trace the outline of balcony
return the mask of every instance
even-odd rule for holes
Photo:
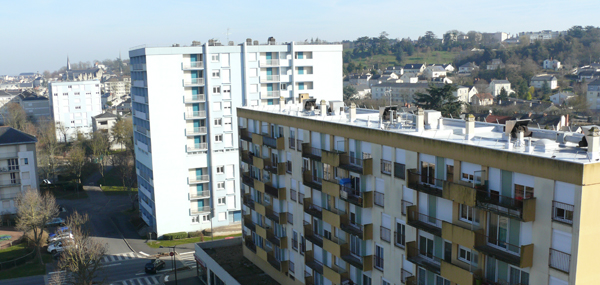
[[[199,144],[195,144],[192,146],[188,146],[187,148],[187,152],[191,152],[206,151],[208,150],[208,144],[206,143],[197,143]]]
[[[475,233],[476,237],[475,242],[475,249],[486,255],[490,256],[507,263],[523,268],[531,267],[533,259],[533,251],[534,245],[532,244],[521,246],[511,244],[494,237],[487,236],[481,233]]]
[[[276,90],[277,91],[261,91],[261,99],[280,99],[280,91]]]
[[[342,251],[341,252],[341,247],[346,245],[347,243],[346,241],[334,236],[333,236],[329,239],[325,237],[323,239],[323,249],[332,254],[338,257],[341,257]]]
[[[278,66],[279,64],[279,59],[262,59],[259,61],[260,67],[271,66]]]
[[[322,192],[333,197],[339,198],[340,194],[340,189],[341,185],[336,181],[333,179],[329,179],[325,178],[323,179],[322,180]],[[327,177],[327,175],[325,172],[324,176]]]
[[[267,229],[269,229],[269,227],[263,222],[258,222],[260,223],[255,223],[256,228],[255,229],[256,234],[265,239],[267,238]]]
[[[272,196],[273,198],[281,200],[286,200],[287,188],[283,187],[279,187],[273,186],[272,182],[268,183],[264,184],[265,189],[265,193],[266,193]]]
[[[322,178],[313,175],[312,171],[303,169],[303,185],[319,191],[322,191]]]
[[[341,216],[340,225],[340,229],[347,233],[358,237],[362,240],[373,240],[373,224],[366,224],[364,225],[358,224],[354,221],[351,221],[349,215]]]
[[[408,187],[417,191],[425,193],[431,195],[439,197],[443,197],[443,193],[442,189],[444,180],[436,179],[431,176],[426,176],[419,173],[414,169],[409,169],[408,172]]]
[[[191,61],[191,62],[183,64],[183,69],[186,70],[191,70],[204,69],[204,65],[203,61]]]
[[[185,88],[186,87],[193,87],[200,86],[204,85],[204,78],[193,78],[189,80],[185,80],[183,84]]]
[[[252,153],[247,150],[242,150],[241,153],[242,153],[241,158],[242,162],[246,163],[250,165],[253,165],[253,153]]]
[[[244,215],[243,220],[244,226],[251,230],[252,231],[256,231],[255,224],[252,220],[250,215]]]
[[[367,192],[362,192],[358,190],[350,188],[351,187],[340,186],[340,191],[339,193],[340,199],[360,207],[365,208],[371,208],[373,205],[374,195],[373,191]]]
[[[414,276],[413,275],[413,274],[408,271],[404,269],[401,269],[401,282],[404,284],[409,284],[411,283],[407,283],[408,279]]]
[[[310,143],[302,143],[302,157],[304,157],[312,159],[317,161],[321,161],[322,150],[321,149],[312,147]]]
[[[281,261],[274,257],[272,251],[267,253],[267,260],[270,265],[278,271],[282,272],[287,273],[288,269],[289,261]]]
[[[570,254],[550,248],[549,263],[549,267],[553,268],[568,274],[570,271],[570,266],[571,254]]]
[[[263,144],[268,147],[279,150],[284,150],[285,148],[285,138],[282,136],[275,138],[267,134],[263,134]]]
[[[4,187],[19,186],[21,184],[21,180],[19,179],[11,179],[7,180],[0,180],[0,187]]]
[[[341,255],[342,260],[363,271],[371,271],[373,268],[373,255],[366,256],[362,256],[359,252],[354,252],[349,248],[348,244],[342,245],[342,251]]]
[[[415,264],[425,268],[430,271],[439,274],[441,273],[441,258],[437,257],[431,252],[421,251],[417,246],[416,241],[412,241],[406,243],[407,260]]]
[[[250,172],[242,172],[242,183],[252,188],[254,187],[254,179],[250,176]]]
[[[206,111],[204,110],[200,111],[187,111],[185,114],[185,118],[188,119],[197,119],[206,118]]]
[[[186,130],[186,135],[189,136],[206,135],[207,133],[207,127],[195,127],[191,129],[187,131]]]
[[[268,161],[265,161],[264,169],[269,172],[276,175],[285,175],[286,171],[286,162],[276,163],[272,162],[274,161],[266,160]]]
[[[244,242],[245,246],[251,251],[254,253],[256,253],[256,246],[251,239],[252,238],[247,237]]]
[[[190,215],[206,214],[211,212],[211,207],[209,206],[202,206],[204,207],[199,207],[196,209],[191,209],[190,211]]]
[[[401,211],[402,215],[406,215],[407,213],[407,209],[408,207],[413,205],[413,203],[408,201],[402,200],[401,201],[401,208],[402,206]]]
[[[345,154],[340,155],[340,163],[339,168],[345,169],[345,170],[364,175],[372,175],[373,173],[372,168],[373,170],[373,160],[370,153],[363,153],[363,158],[358,158]]]
[[[253,155],[252,158],[252,165],[258,168],[259,169],[264,169],[264,159],[260,157]]]
[[[263,202],[258,200],[254,200],[254,210],[258,213],[263,216],[266,216],[266,207],[263,203]]]
[[[185,96],[184,99],[184,103],[197,103],[204,102],[206,101],[205,94],[195,94],[197,95]]]
[[[266,217],[275,222],[279,224],[285,223],[286,219],[286,213],[284,212],[280,213],[280,212],[275,211],[271,205],[265,207]]]
[[[324,267],[324,271],[323,276],[329,280],[334,284],[350,284],[348,283],[344,283],[350,280],[349,276],[349,272],[346,269],[339,266],[332,262],[332,263],[331,267],[330,267],[326,265]]]
[[[536,198],[528,198],[524,199],[520,198],[514,198],[501,195],[496,191],[477,190],[476,199],[476,206],[485,210],[509,217],[519,219],[525,222],[533,221],[535,220],[536,202]]]
[[[262,76],[261,74],[260,78],[260,82],[262,83],[273,82],[279,82],[280,80],[280,76],[278,75],[268,75]]]
[[[142,64],[131,64],[132,70],[137,71],[145,71],[146,69],[146,64],[144,63],[140,63]]]
[[[192,178],[189,178],[189,184],[193,184],[204,183],[209,182],[209,175],[198,175]]]
[[[312,203],[312,199],[310,198],[304,198],[304,212],[310,215],[319,219],[322,219],[322,210],[321,206],[316,205]]]
[[[440,269],[441,273],[440,275],[455,284],[473,284],[482,276],[483,270],[476,268],[469,267],[469,265],[460,261],[455,264],[442,260]]]
[[[321,161],[326,164],[330,165],[333,167],[338,167],[340,163],[340,155],[344,153],[345,152],[335,150],[331,151],[323,150],[321,152]]]
[[[481,185],[476,185],[473,183],[462,181],[453,182],[447,181],[443,181],[443,189],[442,194],[443,198],[462,204],[466,205],[470,207],[476,207],[476,202],[477,190],[481,190],[485,191],[486,187],[485,184]]]
[[[189,196],[190,200],[194,200],[201,199],[209,198],[210,196],[210,191],[208,190],[204,190],[206,191],[201,191],[194,193],[190,193]]]
[[[320,247],[323,247],[323,237],[318,233],[314,232],[313,228],[313,224],[307,223],[309,222],[304,221],[303,227],[304,229],[304,235],[307,240],[316,245]]]
[[[244,140],[248,142],[252,142],[252,133],[249,132],[247,128],[241,128],[239,133],[242,140]]]
[[[420,213],[419,213],[418,209],[416,205],[407,208],[408,213],[407,214],[407,224],[413,227],[430,233],[441,237],[442,233],[442,220]]]
[[[255,201],[252,198],[250,194],[244,194],[242,198],[243,198],[243,204],[250,208],[250,209],[254,210]]]
[[[452,243],[461,245],[468,248],[473,248],[475,245],[475,237],[476,239],[475,233],[481,231],[478,229],[469,229],[450,223],[443,221],[442,224],[442,232],[441,237],[446,240],[451,241]]]
[[[284,236],[279,236],[274,233],[273,229],[268,229],[267,232],[267,240],[278,247],[282,249],[287,249],[288,247],[288,239]]]
[[[306,266],[319,273],[319,274],[323,274],[323,263],[320,261],[315,259],[313,250],[311,250],[305,252],[305,262]]]

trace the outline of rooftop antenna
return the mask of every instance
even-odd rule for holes
[[[226,36],[227,38],[227,42],[229,42],[229,36],[231,33],[230,32],[230,28],[227,28]]]

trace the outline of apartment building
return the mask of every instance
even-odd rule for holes
[[[505,125],[477,122],[469,115],[466,120],[443,118],[439,112],[418,110],[415,115],[392,109],[372,110],[351,108],[341,111],[321,105],[311,112],[298,112],[295,105],[282,105],[265,108],[248,107],[238,108],[240,134],[243,199],[244,256],[282,284],[461,284],[595,284],[600,276],[594,261],[600,252],[596,244],[598,229],[596,221],[600,211],[595,204],[598,200],[600,135],[597,128],[586,127],[585,134],[524,128],[525,122],[510,121]]]
[[[136,162],[138,177],[141,216],[158,236],[168,233],[184,231],[193,231],[239,223],[242,219],[239,183],[238,126],[235,108],[242,106],[259,106],[277,104],[281,101],[295,101],[300,95],[329,100],[342,97],[342,45],[276,44],[271,38],[268,44],[260,44],[249,39],[242,44],[225,46],[211,40],[208,44],[183,47],[136,48],[129,51],[132,67],[132,100]]]
[[[55,123],[64,127],[66,131],[62,132],[61,128],[57,127],[57,139],[62,142],[67,141],[73,141],[76,137],[77,132],[88,136],[92,131],[92,117],[102,113],[100,86],[99,80],[90,80],[88,81],[71,81],[53,82],[49,83],[50,112]]]
[[[586,99],[591,110],[596,110],[600,109],[600,80],[598,79],[597,79],[587,84]]]
[[[34,137],[11,127],[0,127],[0,215],[16,213],[16,200],[22,192],[31,189],[38,189],[36,147],[37,139]]]

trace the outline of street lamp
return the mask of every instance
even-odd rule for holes
[[[174,249],[172,250],[174,251],[170,251],[170,255],[172,258],[172,265],[175,275],[175,284],[177,285],[178,283],[177,274],[177,270],[175,260],[176,249],[175,251],[176,245],[172,247],[167,247],[166,248]],[[161,246],[159,247],[161,248],[165,248],[165,247]]]

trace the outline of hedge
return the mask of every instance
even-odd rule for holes
[[[168,240],[181,239],[189,237],[187,232],[177,232],[175,233],[165,234],[163,235],[163,239]]]
[[[204,235],[203,234],[202,231],[196,231],[194,232],[189,232],[188,235],[190,238],[196,237],[200,237]]]

